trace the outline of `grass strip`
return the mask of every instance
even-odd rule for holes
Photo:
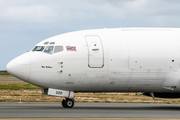
[[[42,95],[41,92],[41,88],[35,86],[25,82],[21,81],[4,81],[0,82],[0,101],[9,102],[17,102],[21,100],[23,102],[61,102],[63,98],[54,96]],[[172,99],[156,98],[155,100],[150,97],[144,96],[138,93],[75,93],[74,98],[76,102],[92,102],[111,103],[155,103],[162,104],[160,103],[173,104],[180,104],[180,99]]]
[[[0,78],[13,78],[15,77],[11,75],[7,73],[8,74],[0,74]]]
[[[22,81],[17,81],[13,82],[9,81],[11,82],[2,81],[0,84],[0,90],[5,89],[14,90],[29,89],[33,89],[31,90],[36,89],[42,89],[38,87],[30,84]]]

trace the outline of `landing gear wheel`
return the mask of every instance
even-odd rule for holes
[[[72,108],[74,105],[74,101],[71,99],[66,99],[65,104],[67,108]]]
[[[74,100],[72,99],[66,98],[66,100],[63,99],[62,104],[63,107],[66,108],[72,108],[74,105]]]
[[[62,105],[65,109],[66,108],[65,101],[63,98]]]

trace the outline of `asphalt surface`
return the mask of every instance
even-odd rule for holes
[[[106,118],[106,120],[117,119],[121,118],[121,120],[142,120],[140,119],[147,120],[145,119],[150,120],[149,117],[153,120],[158,119],[162,120],[164,119],[169,120],[178,119],[180,120],[180,104],[150,104],[128,103],[75,103],[75,106],[72,108],[63,108],[59,102],[33,102],[29,103],[5,102],[0,102],[0,119],[9,119],[13,118],[20,119],[20,118],[25,119],[25,118],[42,119],[65,119],[67,120],[72,119],[79,119],[83,120],[90,119],[101,119]]]

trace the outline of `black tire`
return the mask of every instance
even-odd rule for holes
[[[71,99],[66,99],[64,103],[65,103],[65,107],[68,108],[72,108],[74,105],[74,101]]]
[[[66,100],[63,99],[62,104],[63,107],[66,108],[66,104],[65,103]]]

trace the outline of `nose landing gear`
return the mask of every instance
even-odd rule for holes
[[[63,98],[62,105],[65,109],[66,108],[72,108],[74,105],[74,99],[67,98],[64,100]]]

